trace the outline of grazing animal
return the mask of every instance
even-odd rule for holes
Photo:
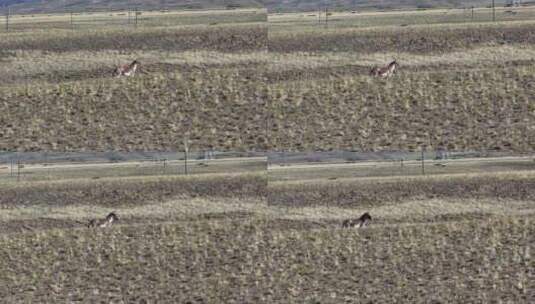
[[[134,76],[139,65],[140,65],[139,61],[135,60],[130,64],[128,64],[122,65],[116,68],[114,72],[114,76],[116,77],[120,77],[124,76],[128,77],[130,76]]]
[[[394,74],[399,66],[399,64],[394,60],[386,66],[382,67],[373,67],[371,71],[370,72],[370,76],[376,77],[387,78]]]
[[[116,214],[112,212],[104,219],[99,220],[95,219],[91,219],[88,224],[88,228],[104,228],[112,225],[113,223],[118,221],[119,219]]]
[[[369,224],[372,219],[371,215],[367,212],[357,219],[347,219],[343,221],[342,226],[344,228],[353,228],[351,227],[361,228],[369,225]]]

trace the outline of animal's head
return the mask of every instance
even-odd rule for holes
[[[371,215],[367,212],[363,214],[360,218],[360,220],[364,221],[368,221],[372,219]]]
[[[110,222],[114,222],[119,221],[119,219],[115,213],[111,212],[106,218],[107,221]]]
[[[135,65],[140,65],[140,63],[137,59],[133,61],[132,63],[133,67]]]

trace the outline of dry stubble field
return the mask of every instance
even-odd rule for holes
[[[123,176],[116,176],[116,168],[83,169],[77,174],[59,169],[24,181],[4,180],[0,192],[0,244],[4,250],[0,254],[0,279],[6,283],[0,289],[0,295],[9,302],[40,301],[139,303],[173,302],[194,303],[426,303],[433,299],[439,302],[479,302],[528,303],[535,296],[534,229],[535,172],[517,167],[526,160],[510,161],[507,166],[498,158],[494,171],[483,172],[493,164],[475,161],[457,166],[452,160],[441,171],[422,176],[408,169],[407,175],[387,177],[372,169],[345,164],[337,168],[315,165],[293,164],[265,170],[265,160],[258,160],[256,168],[245,162],[236,162],[234,167],[219,167],[221,171],[185,176],[161,175],[137,176],[129,168]],[[82,226],[90,217],[101,217],[114,210],[120,217],[119,223],[108,229],[89,229]],[[372,225],[362,230],[341,229],[341,220],[361,214],[366,211],[373,215]],[[95,180],[92,175],[98,171],[101,177]],[[368,169],[365,177],[357,173]],[[210,169],[212,161],[204,161]]]
[[[277,290],[281,302],[296,303],[467,303],[530,303],[535,297],[534,221],[535,217],[534,193],[535,177],[533,170],[518,171],[513,162],[501,170],[478,172],[482,165],[475,160],[471,165],[463,165],[464,173],[453,163],[451,172],[438,172],[424,176],[408,171],[406,175],[386,177],[377,170],[345,164],[335,168],[311,164],[303,165],[269,166],[268,171],[268,204],[271,215],[277,222],[273,229],[277,243],[272,255],[275,263],[281,270]],[[370,212],[373,223],[366,228],[354,230],[341,229],[342,219],[357,218],[365,212]]]
[[[72,29],[46,28],[0,33],[0,151],[28,151],[165,150],[169,151],[183,149],[184,138],[188,140],[190,150],[209,149],[242,151],[263,149],[268,144],[265,129],[265,98],[261,98],[263,91],[262,82],[249,70],[262,62],[267,50],[266,10],[216,11],[203,15],[198,12],[185,13],[176,17],[174,25],[163,18],[160,25],[154,21],[142,23],[136,28],[131,26],[103,25]],[[119,64],[130,63],[134,58],[141,62],[140,72],[135,78],[115,79],[111,77],[114,67]]]
[[[370,169],[363,179],[354,168],[296,170],[291,168],[241,173],[209,173],[191,177],[161,176],[84,178],[71,172],[69,178],[5,182],[1,190],[0,279],[0,296],[7,301],[73,302],[292,303],[490,302],[528,303],[535,297],[533,201],[534,173],[522,164],[496,164],[489,174],[484,166],[438,169],[439,176],[408,176],[415,172],[396,172],[401,177],[385,177],[379,168]],[[4,129],[0,142],[22,150],[49,149],[168,149],[170,145],[180,145],[182,138],[174,138],[188,126],[193,147],[212,145],[217,149],[248,149],[246,134],[255,137],[257,108],[233,107],[235,102],[254,99],[269,114],[261,129],[266,147],[280,149],[413,149],[442,142],[451,149],[486,148],[524,150],[530,147],[532,108],[528,101],[531,96],[531,22],[463,23],[420,12],[440,21],[429,27],[428,22],[401,27],[365,24],[355,27],[352,15],[340,22],[337,31],[308,24],[279,29],[272,19],[268,54],[263,50],[252,54],[191,49],[174,53],[150,40],[143,51],[120,42],[127,49],[95,50],[91,42],[82,50],[65,49],[64,33],[45,35],[42,53],[26,50],[41,45],[41,40],[1,40],[14,48],[2,54],[9,73],[3,73],[3,111],[18,117],[33,117],[30,124],[20,120]],[[113,82],[101,75],[110,63],[130,58],[134,53],[156,60],[140,78]],[[369,66],[387,61],[394,56],[402,63],[402,71],[389,81],[376,81],[366,76]],[[90,217],[103,216],[113,209],[122,217],[118,225],[108,230],[88,230],[81,224]],[[375,219],[369,228],[356,231],[339,229],[342,219],[369,211]],[[33,59],[49,55],[55,74],[30,63],[31,74],[16,74]],[[23,102],[12,108],[11,99],[39,103],[44,95],[47,101],[36,116]],[[216,112],[193,110],[201,99],[222,105]],[[164,115],[174,106],[188,109],[179,123]],[[139,44],[162,29],[155,28],[140,30]],[[124,114],[120,129],[110,120],[113,110]],[[77,66],[81,57],[102,62],[95,72],[93,64]],[[61,114],[57,120],[39,120],[41,116],[55,117],[48,104]],[[168,124],[152,130],[146,128],[157,120]],[[109,28],[109,36],[121,42],[122,35]],[[164,77],[179,67],[190,72]],[[206,124],[214,123],[215,133],[206,132]],[[65,130],[56,127],[72,121],[71,127]],[[152,113],[145,103],[161,107]],[[82,42],[94,39],[84,31]],[[25,130],[22,137],[15,136],[13,130]],[[95,79],[76,79],[92,73]],[[240,129],[231,127],[237,121],[243,124]],[[115,54],[109,62],[102,54]],[[233,119],[228,125],[217,119]],[[397,17],[387,14],[391,23]],[[229,64],[219,68],[225,58]],[[221,39],[224,45],[233,39]],[[71,58],[68,65],[61,58]],[[162,92],[159,100],[154,92]]]
[[[488,150],[529,151],[535,142],[533,96],[533,9],[520,8],[515,15],[499,10],[498,22],[490,22],[486,10],[478,11],[473,23],[464,10],[423,11],[382,13],[332,13],[328,28],[317,24],[317,14],[271,14],[268,23],[265,11],[247,11],[230,16],[213,13],[213,22],[192,17],[184,19],[184,24],[148,23],[135,29],[131,27],[104,26],[67,30],[28,31],[1,34],[0,121],[5,126],[0,134],[0,147],[6,150],[34,151],[42,149],[58,151],[101,150],[172,150],[182,148],[184,138],[189,139],[191,149],[215,148],[221,150],[325,150],[350,149],[363,151],[428,149],[444,146],[451,150]],[[109,75],[112,66],[137,58],[142,62],[140,78],[111,80]],[[370,66],[385,64],[395,58],[401,64],[400,72],[388,81],[368,77]]]
[[[279,64],[278,81],[270,87],[269,109],[271,130],[271,146],[279,150],[332,150],[349,149],[361,151],[398,150],[418,150],[422,146],[433,149],[441,145],[451,150],[487,150],[530,151],[535,144],[533,96],[534,47],[532,18],[535,14],[534,8],[520,8],[514,16],[501,9],[497,11],[498,22],[489,22],[489,11],[479,10],[473,23],[466,11],[456,10],[374,13],[332,13],[328,28],[318,24],[317,13],[278,14],[269,16],[269,50]],[[400,64],[399,73],[387,80],[370,78],[368,74],[373,65],[385,65],[394,59]]]
[[[265,159],[236,161],[232,167],[216,167],[219,160],[203,162],[209,166],[216,166],[213,172],[187,176],[167,175],[140,176],[127,169],[125,176],[115,176],[117,168],[87,167],[78,169],[78,176],[73,173],[74,169],[56,170],[47,175],[35,175],[33,179],[20,181],[4,179],[0,180],[0,270],[0,295],[2,303],[50,302],[163,303],[181,302],[212,303],[229,300],[237,302],[261,296],[261,290],[254,291],[252,278],[258,252],[253,241],[264,223],[261,213],[267,207]],[[89,229],[84,226],[90,218],[101,218],[113,211],[119,215],[119,222],[110,229]],[[98,170],[101,178],[95,179],[90,175]]]

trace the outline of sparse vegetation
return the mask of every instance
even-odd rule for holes
[[[185,13],[178,19],[187,23],[171,26],[162,23],[155,27],[123,28],[111,25],[91,30],[51,30],[0,34],[0,46],[2,63],[0,81],[0,150],[15,151],[75,151],[132,150],[171,151],[184,149],[184,140],[188,140],[189,150],[213,149],[239,151],[264,149],[267,145],[265,103],[262,80],[248,71],[267,51],[266,11],[258,10],[254,15],[256,19],[249,20],[252,11],[237,11],[231,14],[236,22],[232,23],[227,14],[222,25],[188,24],[197,15],[206,20],[206,13],[192,12]],[[139,72],[134,79],[112,79],[112,72],[117,64],[131,62],[135,59],[140,62]],[[220,20],[219,12],[213,12],[216,20]],[[243,13],[248,22],[240,20]]]
[[[494,199],[524,201],[532,201],[535,197],[535,192],[531,191],[535,183],[533,174],[522,176],[503,174],[496,176],[450,176],[446,175],[439,177],[413,177],[409,179],[405,177],[382,180],[375,179],[359,181],[354,179],[348,179],[339,181],[298,184],[292,183],[288,185],[280,182],[270,184],[269,199],[270,204],[296,207],[313,206],[354,207],[362,208],[382,205],[386,202],[398,203],[410,200],[455,199],[475,200],[484,199]]]
[[[0,144],[4,149],[29,151],[40,150],[56,151],[111,150],[177,150],[183,148],[183,141],[187,137],[191,149],[205,149],[209,147],[221,150],[252,150],[264,148],[267,142],[263,121],[265,117],[265,100],[258,99],[257,80],[243,79],[239,73],[224,73],[220,71],[198,71],[185,75],[177,74],[140,77],[132,79],[87,81],[67,84],[34,86],[16,89],[12,87],[4,90],[0,97],[0,105],[4,106],[0,115],[4,128],[0,133]]]
[[[491,45],[516,44],[533,45],[535,41],[532,35],[535,25],[529,22],[525,23],[509,23],[503,22],[479,25],[470,23],[457,25],[420,25],[409,28],[397,28],[385,26],[381,27],[355,27],[327,29],[321,30],[321,26],[315,28],[311,26],[308,30],[301,29],[296,31],[289,31],[282,29],[270,33],[269,44],[270,51],[277,52],[355,52],[359,54],[364,54],[380,52],[397,53],[426,54],[443,53],[462,50],[468,50]]]
[[[269,170],[268,197],[269,209],[278,220],[273,226],[278,235],[275,252],[277,269],[281,269],[276,290],[291,286],[287,296],[281,295],[281,299],[309,298],[322,302],[336,301],[363,302],[424,302],[435,298],[441,301],[453,301],[457,297],[478,301],[496,300],[528,303],[535,285],[528,278],[533,276],[532,238],[533,204],[533,172],[510,171],[506,173],[480,173],[384,178],[343,178],[338,180],[319,178],[325,170],[333,174],[338,170],[325,167],[294,168],[290,165],[280,170]],[[341,228],[343,219],[360,216],[364,211],[372,215],[371,225],[364,229],[348,230]],[[291,180],[277,181],[279,171],[286,171]],[[477,286],[478,293],[467,286]]]
[[[103,181],[41,181],[9,186],[10,190],[19,189],[21,198],[34,203],[5,207],[0,217],[0,262],[1,296],[11,302],[96,300],[135,302],[145,301],[295,303],[306,301],[335,302],[382,302],[399,301],[424,302],[434,297],[443,301],[454,301],[461,297],[470,301],[512,301],[516,303],[528,303],[532,296],[534,261],[532,255],[534,242],[532,192],[533,173],[512,172],[505,176],[471,177],[455,176],[397,179],[395,188],[389,180],[371,183],[362,180],[313,182],[301,181],[267,183],[265,173],[180,177],[122,178]],[[112,210],[118,214],[121,220],[108,229],[96,230],[81,227],[86,218],[105,215]],[[372,193],[373,189],[385,193],[372,204],[346,204],[337,193]],[[369,210],[373,219],[369,226],[358,230],[341,228],[341,219],[360,214]],[[291,192],[302,194],[303,205],[296,201],[281,203],[280,198]],[[453,184],[456,188],[431,198],[437,189],[446,189]],[[492,195],[501,184],[508,197]],[[107,199],[114,190],[123,194],[120,200]],[[414,195],[401,195],[399,189],[415,189]],[[177,196],[153,196],[166,191],[174,192]],[[465,196],[454,193],[463,186]],[[86,199],[76,193],[87,190]],[[65,190],[70,196],[56,195]],[[40,192],[39,198],[28,194]]]
[[[148,301],[178,299],[192,300],[200,296],[225,298],[223,291],[211,295],[198,293],[197,289],[206,284],[205,279],[200,278],[196,283],[194,277],[208,275],[218,276],[227,274],[229,278],[240,277],[238,263],[228,269],[224,261],[240,261],[244,258],[255,256],[245,253],[238,253],[238,247],[234,247],[238,258],[229,254],[230,246],[241,245],[240,235],[248,239],[255,236],[246,235],[253,227],[243,229],[243,221],[237,222],[232,219],[254,218],[253,210],[265,207],[265,174],[256,175],[196,177],[151,180],[144,177],[136,180],[116,179],[94,184],[90,181],[33,183],[25,184],[16,189],[2,189],[7,192],[16,191],[25,202],[17,201],[14,205],[2,207],[0,241],[2,249],[0,264],[3,270],[0,278],[4,283],[0,289],[0,295],[8,301],[72,301],[95,299],[138,301],[143,298]],[[106,216],[111,210],[119,214],[120,221],[110,228],[103,230],[86,229],[85,222],[89,218]],[[218,242],[224,243],[212,248],[213,261],[192,260],[201,257],[193,247],[196,242],[201,247]],[[159,290],[148,294],[142,291],[151,286]],[[213,262],[219,265],[217,270],[209,265]],[[41,266],[31,264],[40,260]],[[141,252],[141,247],[149,250]]]
[[[179,176],[179,158],[168,168],[156,163],[147,174],[135,166],[73,166],[24,164],[20,182],[7,164],[0,167],[0,283],[0,298],[8,302],[243,303],[367,303],[443,301],[529,303],[535,295],[534,224],[535,175],[533,158],[485,161],[435,161],[425,175],[418,175],[418,158],[412,158],[402,166],[371,162],[359,167],[354,162],[337,168],[294,166],[284,158],[276,171],[254,163],[238,167],[194,160],[192,176]],[[53,31],[40,33],[0,34],[0,81],[0,150],[38,151],[123,150],[175,150],[184,148],[184,138],[191,150],[336,150],[432,150],[439,145],[451,150],[530,150],[534,143],[533,66],[532,22],[524,21],[492,25],[444,21],[435,10],[417,11],[414,24],[393,28],[396,13],[358,19],[333,13],[329,30],[293,15],[276,15],[280,22],[271,28],[268,53],[266,24],[193,25],[189,23],[171,28],[150,27],[136,31],[108,28],[84,32]],[[111,81],[108,66],[136,58],[141,62],[139,77]],[[385,81],[367,77],[368,67],[393,59],[400,61],[400,73]],[[101,218],[113,211],[121,219],[108,229],[85,229],[89,218]],[[372,221],[362,229],[341,229],[342,220],[359,216],[369,211]],[[427,16],[435,25],[423,28]],[[81,44],[68,45],[69,36]]]
[[[90,52],[96,52],[108,50],[125,53],[139,51],[181,52],[191,50],[210,50],[224,52],[247,52],[264,50],[267,46],[267,31],[263,21],[244,25],[233,24],[210,27],[203,26],[153,27],[134,29],[109,26],[105,28],[75,31],[53,30],[43,36],[34,31],[23,33],[4,34],[0,43],[2,50],[22,52],[26,51],[55,52],[59,56],[65,56],[67,52],[85,51]]]
[[[489,68],[484,71],[467,69],[462,71],[446,70],[436,67],[436,71],[426,71],[419,67],[412,68],[406,65],[404,70],[388,81],[373,79],[365,75],[356,68],[353,76],[336,76],[336,68],[324,74],[327,79],[310,79],[276,86],[269,98],[273,132],[270,138],[272,145],[281,149],[310,150],[353,149],[363,151],[376,150],[418,150],[422,147],[429,149],[444,146],[451,150],[497,150],[530,151],[535,134],[528,122],[535,121],[534,110],[529,101],[533,98],[531,87],[527,84],[533,74],[531,66],[501,68]],[[315,76],[321,77],[316,70]]]
[[[274,80],[268,96],[271,131],[270,146],[277,150],[346,150],[369,151],[400,150],[404,151],[431,150],[441,146],[451,150],[479,150],[532,151],[534,134],[530,125],[535,121],[534,112],[528,101],[533,99],[530,78],[533,73],[534,44],[531,35],[533,25],[531,21],[500,22],[496,23],[447,20],[439,18],[439,12],[394,13],[368,13],[361,16],[345,13],[335,13],[327,28],[316,19],[298,14],[285,14],[270,16],[269,48],[271,53],[279,59],[280,70],[269,76]],[[367,75],[373,66],[382,66],[394,59],[400,64],[399,73],[387,80],[374,79]],[[406,27],[391,26],[400,20],[411,25]],[[533,10],[525,8],[523,12],[533,14]],[[383,17],[391,21],[383,25]]]
[[[145,205],[151,203],[156,203],[169,200],[173,198],[186,196],[195,197],[234,197],[238,198],[246,196],[262,198],[266,195],[265,191],[266,181],[260,176],[236,175],[238,176],[228,176],[224,179],[220,177],[183,177],[125,178],[118,180],[108,178],[101,180],[89,180],[56,182],[34,183],[20,185],[3,186],[0,192],[0,208],[5,209],[18,207],[45,206],[77,206],[81,205],[111,207]]]
[[[9,301],[23,301],[29,298],[46,301],[111,300],[130,302],[197,302],[212,303],[219,302],[296,303],[306,301],[333,302],[355,302],[428,301],[431,297],[445,301],[462,298],[471,301],[512,301],[516,303],[528,303],[532,295],[533,283],[533,223],[526,219],[498,219],[485,222],[466,221],[456,225],[450,224],[373,229],[358,232],[335,229],[310,230],[296,229],[290,231],[271,228],[272,223],[259,220],[231,221],[201,221],[184,224],[164,224],[113,228],[105,232],[91,233],[85,230],[53,231],[46,234],[30,233],[19,235],[17,239],[0,237],[2,250],[0,261],[2,283],[0,293]]]
[[[531,86],[533,72],[532,21],[489,23],[451,22],[401,27],[379,26],[373,23],[359,25],[360,19],[350,14],[338,20],[334,12],[331,28],[326,29],[314,23],[302,23],[298,14],[270,16],[269,46],[267,25],[262,23],[232,24],[213,26],[197,25],[173,28],[149,27],[136,30],[115,28],[86,31],[53,31],[39,37],[34,33],[5,36],[1,78],[4,84],[0,91],[0,119],[6,127],[0,136],[0,146],[6,150],[34,150],[75,151],[83,149],[98,150],[181,150],[184,138],[190,139],[190,149],[249,150],[323,150],[350,149],[364,151],[433,149],[441,145],[450,150],[487,150],[530,151],[535,136],[530,126],[535,112],[529,102],[533,97]],[[141,61],[139,78],[109,82],[110,69],[118,63],[128,62],[135,58]],[[384,64],[395,58],[400,64],[399,74],[387,80],[371,79],[368,75],[371,66]],[[383,14],[394,21],[400,13]],[[384,18],[380,13],[370,14],[366,18]],[[70,37],[81,43],[68,44]],[[436,12],[430,11],[428,16],[432,21]],[[32,105],[33,112],[21,105]]]

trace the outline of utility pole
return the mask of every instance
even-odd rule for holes
[[[492,3],[493,9],[493,21],[496,21],[496,11],[495,0],[491,1],[494,3]]]
[[[138,9],[136,6],[134,13],[135,14],[134,19],[135,28],[137,28],[138,22]]]
[[[5,27],[7,33],[9,30],[9,25],[10,13],[10,9],[9,6],[6,12]]]
[[[187,136],[184,140],[184,174],[187,175],[188,175],[188,168],[187,164],[188,156],[188,141]]]
[[[326,7],[325,10],[325,28],[328,28],[328,7]]]
[[[424,152],[424,148],[422,145],[421,152],[421,165],[422,175],[425,175],[425,171],[424,158],[425,160]]]

